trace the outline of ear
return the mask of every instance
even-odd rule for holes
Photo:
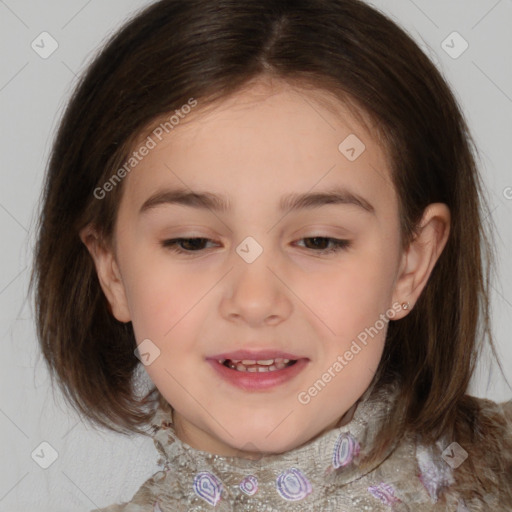
[[[432,203],[425,210],[418,229],[418,233],[402,256],[399,273],[397,278],[393,295],[393,305],[396,301],[400,304],[409,302],[409,310],[400,310],[394,319],[404,318],[414,306],[427,283],[433,269],[448,240],[450,230],[451,212],[445,203]]]
[[[82,241],[87,248],[93,259],[100,284],[103,291],[111,307],[111,312],[116,319],[121,322],[130,322],[131,318],[128,307],[124,285],[122,281],[121,276],[114,252],[112,249],[106,246],[94,228],[87,226],[80,233],[80,237]]]

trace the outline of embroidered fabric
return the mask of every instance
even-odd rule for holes
[[[395,441],[377,462],[364,468],[359,464],[375,442],[383,420],[390,411],[398,390],[396,386],[390,386],[374,392],[369,388],[361,398],[350,422],[322,434],[305,444],[282,454],[264,455],[257,460],[216,455],[195,449],[180,440],[175,433],[171,412],[158,409],[152,422],[154,444],[160,456],[159,463],[163,468],[145,482],[130,502],[103,508],[98,512],[192,512],[215,511],[265,512],[314,512],[408,511],[415,512],[468,510],[463,501],[448,493],[439,501],[440,494],[453,483],[452,467],[441,457],[443,442],[433,447],[424,447],[410,436]]]

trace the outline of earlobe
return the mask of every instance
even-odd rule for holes
[[[114,251],[103,242],[101,238],[92,227],[88,226],[80,232],[80,237],[90,254],[93,260],[100,285],[111,307],[113,316],[120,322],[130,322],[131,318],[128,307],[125,290],[121,275],[115,256]]]
[[[446,245],[449,236],[451,215],[449,208],[444,203],[432,203],[425,210],[418,229],[418,233],[402,256],[401,270],[396,283],[393,300],[400,303],[409,302],[408,312],[413,308],[426,285],[434,267]],[[404,311],[402,317],[409,313]]]

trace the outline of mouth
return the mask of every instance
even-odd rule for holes
[[[287,353],[275,351],[238,351],[216,355],[207,359],[217,375],[223,380],[240,389],[247,391],[263,391],[283,384],[293,379],[298,375],[308,366],[309,358]]]
[[[246,359],[218,359],[218,362],[227,368],[241,372],[252,372],[250,373],[259,372],[261,373],[266,372],[271,372],[281,370],[297,363],[297,360],[282,358],[275,358],[271,359],[260,359],[256,360]]]

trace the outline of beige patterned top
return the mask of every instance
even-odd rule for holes
[[[144,483],[129,502],[103,508],[98,512],[201,512],[205,511],[276,512],[316,512],[407,511],[414,512],[447,511],[457,512],[474,511],[512,511],[508,498],[512,493],[512,466],[506,475],[498,475],[503,493],[480,494],[480,498],[463,498],[455,487],[455,474],[472,454],[450,440],[439,440],[434,446],[424,446],[411,434],[396,440],[380,460],[361,471],[359,460],[370,448],[378,435],[380,422],[390,410],[397,391],[397,387],[388,387],[371,393],[369,389],[361,398],[350,422],[327,432],[301,446],[282,454],[262,456],[259,460],[220,456],[197,450],[182,442],[176,437],[172,421],[172,413],[158,409],[152,422],[154,443],[160,455],[159,463],[162,468]],[[508,423],[508,447],[512,446],[512,401],[500,405],[489,401]],[[512,460],[512,452],[502,454],[508,461]]]

